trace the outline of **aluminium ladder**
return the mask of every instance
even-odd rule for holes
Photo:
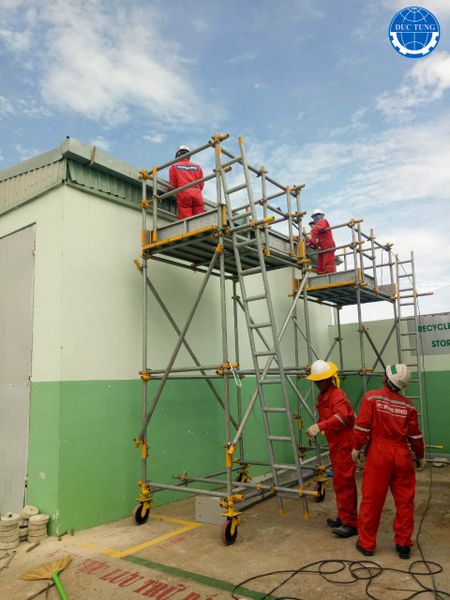
[[[399,360],[407,365],[416,376],[410,380],[412,394],[406,395],[418,405],[422,433],[424,434],[423,378],[422,368],[420,357],[422,350],[420,346],[421,342],[418,326],[419,320],[418,294],[416,288],[414,254],[412,251],[409,259],[400,260],[398,255],[395,256],[396,276],[396,292],[399,338]],[[413,312],[407,317],[406,312]],[[409,326],[412,321],[413,331]]]
[[[280,477],[287,472],[298,485],[298,492],[303,498],[305,515],[309,513],[306,496],[302,494],[303,484],[303,476],[293,423],[293,418],[287,386],[287,380],[281,355],[280,340],[283,332],[278,332],[265,261],[269,249],[265,243],[268,224],[272,219],[259,217],[253,195],[249,170],[243,140],[239,137],[240,156],[226,163],[221,163],[221,146],[216,147],[216,171],[220,176],[228,220],[229,232],[231,236],[246,325],[255,372],[256,386],[256,394],[260,401],[265,438],[266,436],[278,511],[283,512],[283,497],[296,497],[284,487]],[[226,179],[230,164],[239,162],[243,166],[244,182],[230,188]],[[249,276],[259,276],[262,289],[259,294],[247,295],[247,280]],[[287,430],[282,436],[274,433],[273,415],[284,415],[284,424]],[[238,207],[233,207],[232,200],[233,193],[246,190],[246,203]],[[257,266],[247,267],[243,259],[249,252],[258,258]],[[276,405],[267,398],[277,394],[282,398],[282,405]],[[277,376],[269,375],[269,368],[274,361],[277,365]],[[265,349],[258,349],[257,336],[264,341]],[[278,458],[290,455],[291,462]],[[265,312],[265,316],[261,319],[261,312]]]

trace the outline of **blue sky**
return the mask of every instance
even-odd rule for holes
[[[267,165],[272,176],[284,183],[305,183],[303,209],[323,206],[331,222],[342,223],[353,217],[363,218],[366,231],[373,227],[380,242],[394,242],[397,252],[415,251],[420,290],[436,290],[435,297],[422,299],[422,313],[450,310],[450,244],[449,240],[450,160],[450,3],[433,0],[421,3],[440,20],[441,36],[438,48],[425,58],[413,60],[401,56],[390,46],[387,30],[395,11],[412,4],[401,0],[227,0],[171,0],[159,1],[51,0],[0,0],[0,169],[58,146],[67,135],[98,146],[139,167],[167,161],[179,144],[201,145],[216,131],[245,136],[251,163]]]

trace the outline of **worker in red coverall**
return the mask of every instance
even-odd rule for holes
[[[376,546],[376,536],[388,488],[390,488],[395,501],[396,513],[393,525],[396,550],[400,558],[409,560],[414,522],[414,506],[415,476],[414,463],[409,444],[414,454],[417,470],[425,468],[423,436],[419,428],[417,412],[411,401],[399,392],[407,387],[410,379],[410,369],[404,364],[387,365],[383,388],[377,390],[369,391],[363,399],[354,428],[354,448],[352,452],[353,459],[357,464],[362,447],[368,444],[362,487],[362,499],[358,522],[359,537],[356,547],[364,556],[372,556]]]
[[[203,178],[203,173],[201,167],[196,163],[190,161],[188,157],[183,158],[183,155],[188,154],[191,150],[186,146],[182,145],[177,149],[175,158],[181,158],[169,168],[169,189],[175,189]],[[181,191],[176,194],[177,206],[177,215],[179,220],[195,215],[199,214],[205,211],[204,203],[202,193],[204,181],[185,190]]]
[[[346,395],[339,387],[338,369],[334,363],[317,360],[311,366],[311,372],[307,379],[315,382],[319,389],[317,409],[319,414],[319,422],[309,427],[306,433],[311,440],[320,432],[324,432],[328,443],[330,459],[334,473],[333,482],[338,513],[337,518],[328,518],[327,522],[336,536],[346,538],[357,534],[357,491],[355,479],[355,465],[352,459],[354,414],[353,409]]]
[[[323,252],[318,254],[316,270],[317,274],[323,274],[336,272],[335,260],[334,256],[335,252],[335,242],[331,230],[324,231],[331,226],[324,216],[324,211],[319,208],[315,208],[311,215],[313,223],[311,230],[307,235],[306,245],[321,251],[331,249],[330,252]]]

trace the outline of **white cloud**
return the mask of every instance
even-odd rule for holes
[[[329,135],[332,137],[346,133],[352,132],[359,131],[367,127],[367,123],[364,122],[364,118],[368,110],[367,108],[361,108],[354,113],[351,117],[349,124],[345,126],[338,127],[330,131]]]
[[[7,115],[14,114],[14,108],[12,104],[8,99],[3,96],[0,95],[0,117]]]
[[[441,98],[450,87],[450,54],[443,52],[418,61],[407,74],[401,86],[394,93],[386,92],[375,100],[375,108],[388,117],[393,118],[411,115],[412,110],[420,106]]]
[[[90,144],[97,147],[98,148],[105,151],[109,151],[111,148],[111,143],[102,136],[98,136],[90,141]]]
[[[15,144],[14,148],[18,154],[21,161],[26,160],[33,157],[37,155],[41,152],[39,150],[33,147],[31,148],[24,147],[24,146],[20,144]]]
[[[152,134],[144,135],[143,138],[145,140],[155,144],[160,144],[164,142],[165,141],[165,137],[163,134],[159,133],[154,133],[156,134]]]
[[[238,55],[235,55],[229,58],[224,60],[225,65],[231,65],[240,64],[244,62],[248,62],[253,60],[256,58],[256,54],[252,51],[248,51]]]
[[[31,43],[31,39],[30,32],[26,31],[22,32],[6,29],[0,29],[0,38],[7,47],[16,52],[23,52],[28,50]]]
[[[212,109],[203,101],[190,78],[186,60],[180,47],[163,39],[155,22],[158,16],[154,7],[124,6],[118,2],[108,3],[104,0],[81,0],[76,3],[68,3],[63,0],[56,0],[51,3],[43,3],[38,12],[30,13],[23,26],[28,28],[22,33],[33,40],[35,55],[35,72],[40,78],[39,84],[44,101],[51,107],[75,112],[90,118],[103,121],[112,126],[123,124],[138,112],[150,114],[166,124],[181,123],[191,125],[212,117]]]

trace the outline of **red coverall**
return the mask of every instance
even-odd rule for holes
[[[202,194],[202,190],[204,186],[204,181],[186,190],[177,193],[177,205],[178,219],[183,219],[201,213],[205,211]],[[182,159],[178,162],[173,164],[169,170],[169,178],[170,188],[177,188],[197,180],[203,178],[203,173],[200,165],[192,162],[189,159]]]
[[[393,525],[395,543],[402,546],[413,546],[412,537],[414,517],[415,468],[407,441],[418,459],[424,457],[423,437],[418,425],[417,411],[409,399],[393,391],[386,386],[379,390],[369,391],[363,399],[354,429],[355,449],[359,450],[369,442],[362,486],[362,499],[358,521],[359,543],[365,550],[374,550],[376,545],[376,536],[388,488],[390,487],[396,506],[396,513]]]
[[[335,242],[331,230],[323,231],[326,228],[330,227],[329,222],[323,218],[318,221],[311,230],[311,238],[306,242],[313,248],[320,250],[325,250],[329,248],[335,248]],[[334,256],[335,250],[318,254],[316,270],[317,274],[334,273],[336,270]]]
[[[355,465],[350,454],[353,448],[353,435],[352,430],[354,423],[354,411],[344,391],[331,384],[319,394],[317,406],[320,420],[318,424],[319,428],[325,435],[328,443],[331,463],[334,472],[333,485],[335,491],[338,516],[343,524],[356,527],[357,523],[357,491],[355,479]]]

